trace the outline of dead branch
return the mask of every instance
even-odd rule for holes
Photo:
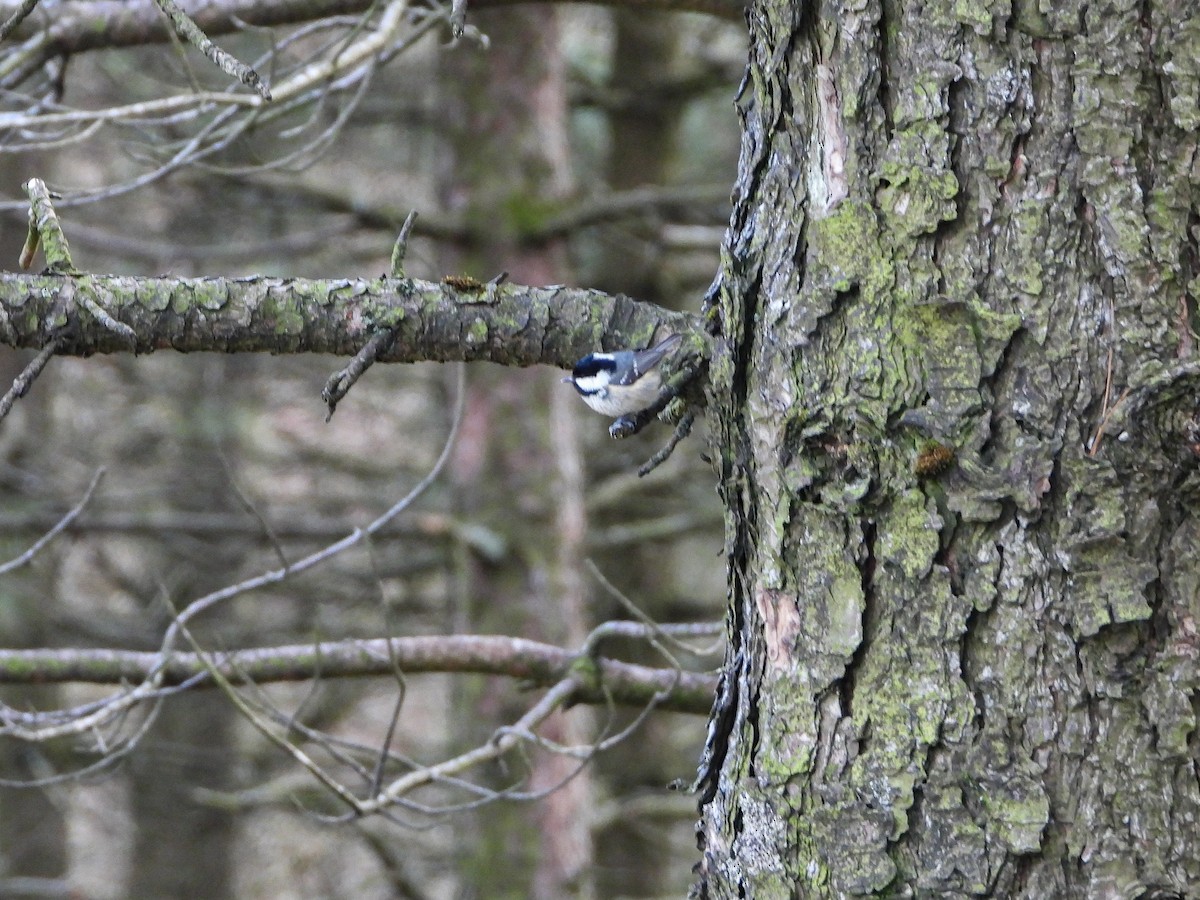
[[[578,659],[577,652],[522,638],[484,635],[448,635],[441,636],[359,639],[208,652],[212,664],[232,684],[288,682],[306,680],[317,674],[325,678],[391,676],[394,665],[406,674],[438,672],[484,674],[508,677],[546,687],[559,681]],[[161,665],[161,686],[213,687],[205,666],[195,652],[174,652],[163,665],[160,653],[107,649],[60,649],[0,650],[0,684],[40,684],[63,683],[119,684],[144,680]],[[591,703],[604,703],[603,685],[619,705],[643,705],[656,693],[670,688],[676,672],[600,657],[596,660],[598,683],[581,686],[573,701]],[[701,714],[708,712],[717,679],[708,673],[684,672],[668,697],[659,705],[664,709]],[[622,636],[647,638],[660,629],[669,634],[713,636],[721,631],[718,625],[679,626],[623,623],[636,628],[619,632]]]

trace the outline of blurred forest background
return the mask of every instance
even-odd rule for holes
[[[707,15],[534,6],[468,13],[487,40],[450,40],[444,16],[357,87],[257,123],[194,163],[143,178],[195,136],[194,123],[162,116],[55,134],[0,129],[0,260],[13,270],[26,232],[21,183],[34,176],[65,192],[147,183],[58,210],[81,270],[130,274],[373,277],[385,272],[398,227],[412,208],[420,212],[405,263],[410,276],[436,280],[447,274],[588,286],[694,311],[714,272],[736,167],[738,134],[732,102],[744,66],[744,26]],[[320,388],[345,359],[161,354],[55,361],[0,427],[0,562],[17,556],[80,500],[99,468],[106,473],[81,516],[31,563],[0,578],[0,646],[158,649],[171,607],[308,553],[376,517],[431,470],[451,425],[456,372],[439,364],[373,367],[326,422]],[[643,897],[685,894],[695,858],[695,798],[665,785],[694,775],[706,718],[663,711],[541,800],[495,800],[440,814],[411,810],[334,826],[315,816],[345,811],[293,759],[262,738],[217,689],[171,696],[131,754],[90,777],[58,779],[103,757],[87,740],[0,744],[0,779],[44,786],[0,788],[0,896],[274,898]],[[631,615],[587,562],[657,622],[719,622],[725,594],[720,514],[701,425],[663,467],[640,481],[634,473],[670,436],[661,424],[618,444],[554,372],[470,365],[459,439],[440,479],[382,535],[299,577],[239,598],[193,626],[206,647],[232,648],[394,635],[507,633],[577,649],[597,624]],[[370,747],[386,741],[393,707],[404,697],[390,747],[428,764],[481,744],[534,702],[512,678],[442,674],[263,686],[259,696],[300,723]],[[192,48],[162,43],[53,59],[3,96],[4,110],[100,109],[230,83]],[[218,41],[244,60],[281,46],[276,64],[298,66],[334,39],[350,40],[358,17],[341,15],[322,28],[249,29]],[[75,686],[3,688],[0,699],[17,710],[77,705],[110,689]],[[576,707],[550,724],[558,741],[587,745],[606,726],[606,709]],[[522,791],[545,790],[576,771],[574,759],[532,753]],[[7,388],[30,355],[0,349],[0,380]],[[650,647],[612,643],[604,651],[662,666]],[[496,764],[477,776],[498,790],[525,774]],[[413,798],[431,806],[464,803],[463,795],[441,788]],[[719,651],[681,660],[689,670],[715,671]],[[417,33],[409,18],[392,47]]]

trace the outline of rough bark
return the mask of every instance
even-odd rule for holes
[[[1200,608],[1193,342],[1197,247],[1200,20],[1188,1],[1031,4],[893,1],[795,3],[762,1],[750,10],[751,58],[740,105],[744,120],[742,161],[722,273],[713,293],[719,334],[711,381],[730,564],[730,663],[702,768],[701,891],[711,896],[1184,897],[1200,879],[1196,615]]]

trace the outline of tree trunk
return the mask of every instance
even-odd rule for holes
[[[702,769],[701,894],[719,896],[1183,897],[1200,879],[1196,615],[1200,611],[1196,367],[1192,361],[1197,266],[1200,19],[1186,0],[1064,4],[930,2],[760,3],[750,8],[751,60],[742,93],[743,153],[721,276],[715,288],[714,435],[728,520],[731,649]]]

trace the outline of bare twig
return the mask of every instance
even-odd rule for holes
[[[197,657],[222,691],[251,725],[269,741],[287,753],[302,767],[308,771],[332,792],[346,803],[357,813],[362,814],[358,801],[351,791],[330,775],[305,752],[272,729],[269,722],[252,709],[243,699],[201,648],[183,622],[176,617],[174,624],[192,647]]]
[[[65,297],[76,301],[103,327],[123,338],[128,344],[131,350],[137,350],[137,336],[131,327],[117,320],[94,299],[87,290],[76,290],[74,282],[66,282],[62,289]],[[99,292],[104,292],[104,288],[98,285],[94,288]]]
[[[690,434],[695,418],[694,410],[688,410],[681,417],[671,437],[665,445],[638,469],[638,476],[643,477],[647,475],[668,459],[677,445]]]
[[[0,27],[0,42],[6,40],[17,28],[21,23],[33,10],[36,6],[39,0],[23,0],[22,4],[13,13]]]
[[[230,462],[223,450],[219,448],[218,455],[228,483],[241,507],[255,519],[274,552],[282,568],[286,569],[288,565],[287,556],[277,535],[271,525],[253,501],[243,490],[238,482]]]
[[[327,678],[395,676],[397,670],[409,675],[424,673],[476,673],[510,677],[537,685],[550,685],[563,677],[584,652],[594,656],[595,678],[574,698],[579,702],[603,702],[602,684],[618,704],[640,705],[672,684],[672,671],[595,656],[594,645],[601,638],[615,636],[645,640],[716,635],[721,627],[710,623],[691,625],[647,625],[631,622],[603,624],[590,636],[580,652],[526,639],[484,635],[457,635],[343,640],[208,653],[212,663],[231,684],[267,683]],[[163,666],[159,653],[106,649],[0,650],[0,684],[39,683],[126,683],[144,680],[160,666],[161,686],[187,685],[189,689],[213,686],[204,665],[192,654],[176,650]],[[685,672],[674,694],[665,701],[667,707],[676,711],[702,713],[708,710],[716,679],[705,673]]]
[[[92,763],[70,771],[27,780],[0,779],[0,788],[44,788],[71,782],[77,782],[110,769],[135,750],[157,719],[163,694],[150,694],[151,705],[146,715],[131,735],[121,738],[118,742],[110,744],[98,729],[91,733],[102,756]],[[43,740],[36,728],[26,729],[14,723],[11,709],[0,707],[0,734],[31,740]]]
[[[446,464],[460,426],[465,399],[465,376],[460,365],[456,407],[450,431],[442,451],[430,472],[399,501],[368,525],[284,568],[273,570],[210,593],[191,602],[176,616],[166,630],[159,653],[145,679],[132,688],[87,705],[84,709],[37,715],[27,722],[6,712],[0,733],[31,742],[40,742],[64,736],[88,733],[104,726],[134,707],[161,694],[164,677],[182,628],[192,619],[225,601],[262,587],[279,583],[294,575],[312,568],[338,555],[384,527],[426,490],[438,476]]]
[[[682,626],[663,626],[656,622],[607,578],[592,559],[587,559],[585,563],[589,571],[613,598],[652,632],[653,636],[659,637],[676,648],[694,655],[706,655],[712,652],[720,645],[720,641],[709,647],[696,648],[678,639],[678,630]],[[720,633],[719,627],[711,624],[701,624],[699,633],[704,634]],[[674,666],[679,667],[674,657],[651,640],[651,642]],[[606,626],[600,626],[588,642],[607,635],[599,631]],[[649,640],[652,635],[645,635]]]
[[[386,50],[403,22],[403,17],[408,5],[407,0],[396,0],[387,5],[378,26],[361,40],[330,58],[309,64],[277,86],[277,93],[282,96],[291,97],[356,67]]]
[[[330,376],[322,390],[321,395],[327,406],[326,422],[330,421],[337,405],[365,372],[369,368],[375,363],[380,353],[386,352],[396,340],[396,332],[390,329],[376,331],[348,364]]]
[[[414,209],[409,212],[402,225],[392,250],[389,269],[391,277],[398,279],[406,278],[403,264],[407,253],[408,241],[419,212]]]
[[[365,813],[378,811],[418,787],[456,775],[502,756],[522,741],[521,734],[532,731],[553,713],[568,703],[578,690],[579,684],[575,676],[569,676],[556,684],[511,728],[487,743],[450,760],[409,773],[394,780],[381,792],[362,805]]]
[[[35,113],[0,113],[0,129],[17,130],[88,124],[101,120],[144,128],[148,124],[137,120],[170,113],[174,119],[212,116],[196,133],[180,142],[169,159],[128,181],[94,190],[73,192],[59,202],[60,207],[91,203],[128,193],[158,180],[174,170],[210,159],[256,123],[264,124],[294,115],[297,109],[335,93],[354,92],[327,127],[324,115],[311,120],[325,126],[318,136],[283,157],[254,166],[254,171],[304,164],[329,149],[336,134],[364,96],[373,71],[390,58],[411,46],[445,17],[428,16],[400,40],[395,38],[405,21],[408,0],[397,0],[387,5],[377,23],[352,45],[334,48],[327,59],[296,67],[276,83],[272,93],[274,100],[269,110],[261,96],[226,92],[195,92],[106,110],[90,111],[39,110]],[[14,208],[12,201],[0,202],[0,211]]]
[[[68,527],[87,505],[105,472],[105,468],[99,468],[94,475],[82,498],[69,512],[64,515],[54,527],[40,538],[23,553],[19,556],[5,563],[0,565],[0,576],[29,563],[47,544]]]
[[[171,0],[154,0],[171,23],[176,33],[183,39],[191,43],[223,71],[255,90],[267,102],[272,99],[271,92],[254,69],[244,64],[212,42],[188,15]]]
[[[6,417],[17,399],[25,396],[58,348],[61,339],[54,337],[15,378],[12,386],[0,400],[0,421]]]
[[[467,0],[453,0],[449,18],[449,22],[452,34],[455,39],[461,38],[464,33],[466,19],[467,5]]]
[[[169,38],[161,15],[131,4],[126,0],[66,0],[55,5],[55,35],[62,52],[73,54],[96,49],[165,42]],[[265,4],[257,0],[237,0],[233,2],[202,5],[195,15],[209,35],[222,35],[241,30],[248,25],[265,26],[297,25],[321,16],[365,12],[373,0],[278,0]],[[640,7],[699,12],[740,23],[744,14],[745,0],[639,0]],[[510,5],[513,0],[471,0],[476,8]],[[38,34],[33,26],[17,28],[17,35],[22,39]],[[438,18],[445,21],[444,12]]]
[[[224,601],[256,589],[281,582],[289,577],[302,573],[360,543],[366,536],[375,534],[416,500],[438,477],[448,460],[460,427],[465,401],[465,368],[458,366],[457,399],[449,433],[439,456],[431,470],[402,498],[363,529],[356,529],[345,537],[305,557],[288,567],[267,572],[213,592],[189,603],[179,615],[177,621],[184,623]],[[165,634],[161,653],[164,666],[167,661],[177,633],[173,622]]]

